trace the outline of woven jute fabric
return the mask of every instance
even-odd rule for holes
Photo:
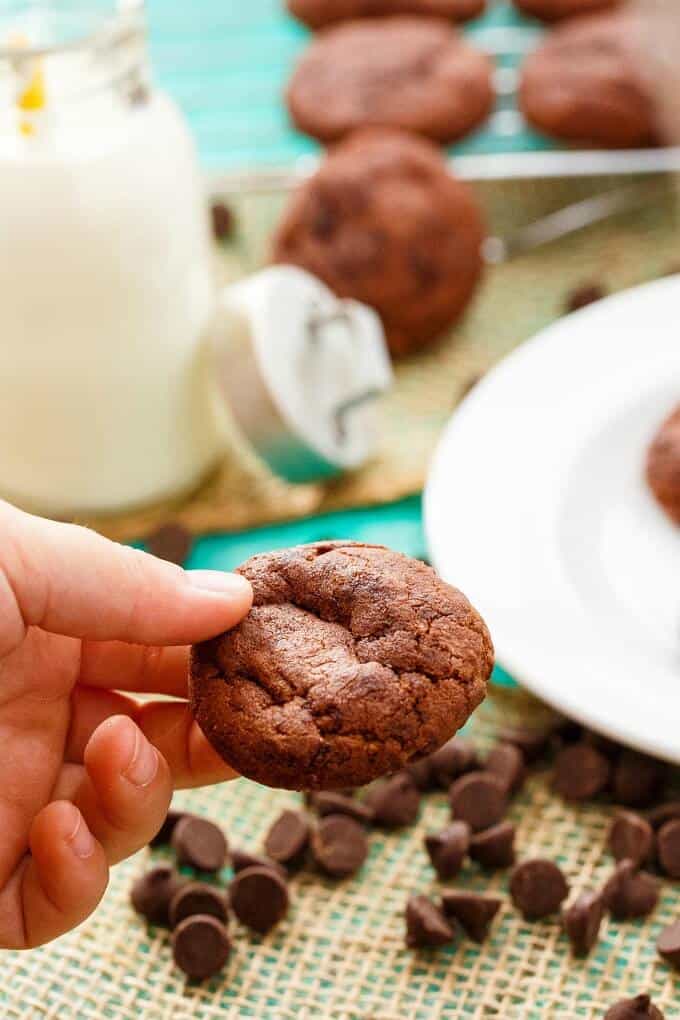
[[[578,285],[595,282],[610,293],[680,269],[680,237],[676,205],[671,191],[670,196],[487,270],[485,278],[465,317],[442,341],[421,354],[401,361],[396,367],[396,386],[382,402],[382,442],[375,458],[361,470],[326,485],[289,486],[270,475],[235,432],[231,434],[223,462],[216,474],[187,499],[112,518],[81,519],[104,533],[121,540],[140,538],[166,520],[177,519],[195,533],[241,529],[329,510],[390,501],[422,489],[430,456],[445,423],[470,384],[509,351],[564,313],[566,295]],[[502,237],[552,211],[591,194],[631,183],[621,179],[486,182],[475,187],[491,232]],[[230,198],[238,222],[236,237],[217,252],[219,278],[226,284],[256,270],[266,263],[270,236],[279,217],[285,195]]]
[[[222,975],[201,985],[187,985],[173,965],[167,932],[147,928],[131,910],[128,899],[131,881],[163,853],[145,851],[114,869],[108,893],[94,916],[81,928],[48,947],[26,953],[3,953],[0,1008],[2,1018],[66,1020],[219,1020],[431,1020],[435,1018],[501,1018],[505,1020],[597,1020],[618,999],[647,991],[669,1019],[680,1015],[680,986],[668,967],[655,955],[654,942],[662,927],[680,916],[680,889],[665,881],[659,906],[648,920],[622,923],[605,920],[597,949],[585,960],[573,960],[557,918],[525,923],[507,898],[507,873],[484,874],[471,863],[450,886],[498,893],[505,902],[486,943],[481,947],[463,937],[450,948],[414,951],[405,948],[403,912],[407,897],[414,892],[436,895],[440,889],[422,846],[424,833],[441,829],[449,816],[444,792],[425,795],[419,824],[403,832],[370,834],[370,856],[359,876],[334,883],[306,869],[291,881],[291,909],[286,919],[265,938],[256,937],[232,921],[233,953]],[[604,845],[611,809],[605,805],[570,807],[551,793],[548,771],[534,773],[509,813],[517,824],[519,857],[549,857],[565,869],[572,893],[601,886],[614,864]],[[178,804],[221,822],[233,845],[257,850],[270,823],[285,806],[300,806],[300,795],[270,790],[240,779],[214,788],[177,795]],[[468,732],[484,748],[500,722],[537,717],[544,709],[519,689],[496,689],[474,718]]]

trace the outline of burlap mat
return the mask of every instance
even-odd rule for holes
[[[268,522],[294,518],[328,510],[390,501],[422,488],[430,456],[442,428],[470,381],[531,335],[563,313],[566,294],[576,285],[594,281],[613,292],[680,268],[680,235],[675,202],[669,200],[622,216],[490,270],[463,322],[435,347],[398,365],[394,390],[384,400],[382,441],[378,456],[362,470],[325,486],[289,486],[272,477],[234,434],[221,470],[188,500],[118,517],[81,520],[122,541],[140,537],[168,518],[177,518],[195,533],[242,529]],[[475,187],[492,231],[502,235],[580,197],[626,183],[620,178],[611,179],[492,182]],[[238,236],[218,253],[219,277],[226,282],[258,269],[266,259],[268,240],[285,198],[281,195],[230,200],[238,219]]]
[[[659,906],[648,921],[604,924],[598,947],[586,961],[572,959],[556,919],[525,923],[507,900],[507,874],[484,875],[469,863],[455,884],[463,888],[498,892],[506,900],[486,944],[480,947],[466,939],[442,950],[413,952],[403,947],[403,909],[409,893],[436,893],[439,887],[422,846],[424,833],[442,828],[448,816],[445,794],[427,794],[418,826],[399,834],[372,833],[370,857],[360,875],[343,882],[326,881],[308,871],[291,881],[292,905],[287,919],[266,938],[258,938],[232,923],[235,949],[223,975],[201,986],[187,986],[172,963],[167,934],[145,927],[128,906],[128,890],[133,878],[151,863],[148,850],[114,869],[109,892],[92,920],[51,946],[28,953],[3,953],[0,1010],[2,1018],[66,1020],[190,1020],[230,1020],[251,1017],[261,1020],[431,1020],[435,1018],[501,1018],[505,1020],[596,1020],[617,999],[647,991],[670,1018],[680,1016],[680,986],[668,967],[656,957],[654,943],[660,929],[680,915],[680,889],[666,882]],[[610,808],[568,806],[550,794],[546,772],[534,775],[510,812],[518,827],[519,856],[542,855],[558,862],[572,883],[572,892],[601,885],[613,866],[604,846]],[[222,822],[234,846],[258,848],[265,830],[284,806],[300,804],[299,795],[269,790],[241,780],[215,788],[178,795],[178,803]],[[485,744],[499,721],[542,711],[536,702],[518,690],[497,689],[473,720],[471,734]]]

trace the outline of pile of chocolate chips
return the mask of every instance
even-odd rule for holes
[[[372,813],[357,802],[355,814],[332,810],[333,797],[343,804],[342,794],[318,795],[329,798],[318,824],[312,825],[305,812],[285,810],[271,826],[264,840],[264,855],[230,848],[222,830],[214,823],[195,815],[171,810],[151,846],[169,844],[174,851],[177,864],[194,871],[192,880],[167,863],[158,865],[139,877],[132,887],[131,900],[134,909],[150,923],[170,929],[174,962],[191,979],[202,980],[217,974],[228,960],[232,946],[229,934],[229,919],[232,914],[246,927],[262,935],[271,930],[287,913],[289,902],[288,880],[290,873],[310,861],[326,875],[336,878],[347,877],[360,869],[367,855],[368,845],[364,824]],[[227,862],[231,864],[233,875],[226,889],[216,883]],[[213,884],[204,880],[212,876]]]
[[[440,832],[426,835],[424,844],[435,872],[442,881],[456,879],[468,857],[486,870],[512,867],[508,887],[512,904],[528,921],[561,913],[561,925],[575,956],[586,956],[596,944],[605,912],[620,921],[649,915],[659,900],[659,875],[680,879],[680,800],[663,799],[668,772],[661,762],[620,746],[563,718],[543,729],[506,728],[497,734],[497,742],[483,762],[473,744],[457,736],[434,754],[411,765],[407,771],[378,786],[371,799],[391,802],[387,816],[416,819],[418,793],[440,788],[447,789],[452,821]],[[581,889],[566,908],[569,886],[556,862],[532,858],[515,863],[515,826],[504,817],[512,796],[520,790],[531,766],[546,762],[551,756],[553,789],[569,802],[596,801],[618,805],[610,826],[607,845],[617,863],[601,890]],[[439,903],[419,894],[411,897],[405,906],[406,940],[408,947],[437,946],[453,942],[462,931],[477,942],[484,941],[492,921],[503,905],[501,898],[457,889],[443,891]],[[663,1018],[661,1013],[645,995],[616,1004],[607,1016]],[[656,946],[660,957],[680,971],[680,921],[661,933]],[[409,806],[401,812],[394,803],[397,790]]]
[[[361,791],[324,792],[305,795],[306,807],[319,817],[314,824],[306,812],[286,810],[274,821],[265,838],[262,854],[229,849],[220,828],[201,818],[171,811],[153,844],[171,843],[179,864],[193,868],[197,876],[216,875],[230,859],[234,874],[227,890],[182,876],[168,864],[156,867],[137,881],[131,894],[134,908],[152,923],[171,927],[175,962],[190,978],[201,979],[215,974],[226,963],[231,947],[227,924],[231,913],[250,930],[265,934],[285,916],[289,903],[288,878],[306,864],[337,880],[357,873],[368,855],[367,827],[398,829],[416,823],[423,792],[447,790],[452,819],[442,831],[425,835],[425,849],[440,881],[456,879],[469,859],[485,871],[510,868],[509,900],[527,921],[561,915],[561,925],[575,956],[586,956],[596,944],[606,912],[620,921],[648,915],[659,901],[659,875],[680,879],[680,800],[664,799],[667,771],[661,762],[619,746],[563,718],[543,729],[504,728],[484,759],[470,741],[458,735],[432,755]],[[532,766],[542,768],[551,760],[554,791],[571,802],[594,800],[617,805],[606,841],[616,863],[602,889],[580,889],[566,908],[569,886],[557,863],[537,857],[516,861],[516,827],[505,816],[513,796],[520,791]],[[413,948],[446,945],[464,935],[481,944],[504,903],[501,897],[458,888],[444,889],[438,902],[421,895],[410,896],[405,911],[407,945]],[[613,1005],[609,1018],[646,1017],[663,1020],[663,1016],[645,994]],[[660,957],[680,971],[680,921],[664,930],[656,944]]]

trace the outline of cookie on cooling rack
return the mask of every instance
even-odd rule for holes
[[[376,130],[357,133],[333,150],[316,173],[294,193],[273,240],[273,261],[300,266],[324,281],[339,297],[352,298],[373,307],[381,317],[392,355],[410,354],[438,336],[464,312],[483,270],[480,249],[485,232],[481,213],[469,188],[450,174],[437,148],[424,140],[402,132]]]
[[[464,21],[482,14],[486,5],[486,0],[288,0],[288,8],[293,15],[313,29],[318,29],[340,21],[363,17],[377,17],[398,14],[405,14],[440,17],[456,21]]]
[[[653,90],[645,74],[644,59],[638,48],[641,35],[639,19],[627,12],[613,12],[568,21],[553,30],[536,50],[528,56],[522,68],[519,93],[520,106],[527,120],[535,127],[552,136],[584,144],[614,148],[637,148],[655,144],[660,140]]]
[[[621,5],[626,0],[513,0],[514,4],[521,12],[546,21],[555,21],[570,17],[592,13]]]
[[[493,105],[492,64],[488,57],[470,45],[454,27],[441,19],[399,16],[348,21],[320,32],[304,53],[293,74],[287,90],[288,109],[295,124],[300,130],[324,142],[337,141],[356,129],[369,126],[393,127],[411,131],[443,143],[462,137],[486,119]]]

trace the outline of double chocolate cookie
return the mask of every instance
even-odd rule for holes
[[[400,128],[446,143],[463,136],[487,117],[493,104],[492,65],[488,57],[470,46],[451,24],[436,18],[398,16],[350,21],[321,31],[304,53],[291,79],[287,93],[288,108],[295,125],[302,131],[324,142],[337,141],[358,128],[374,126]]]
[[[674,523],[680,525],[680,406],[679,404],[662,425],[651,444],[648,452],[646,470],[648,483],[657,501]]]
[[[639,19],[623,10],[572,20],[552,31],[544,43],[528,57],[522,69],[519,97],[522,111],[529,122],[541,131],[556,137],[581,143],[614,148],[650,146],[659,141],[658,117],[652,87],[646,76],[644,58],[639,51],[639,41],[642,35]]]
[[[237,628],[193,649],[190,683],[191,708],[198,723],[219,754],[242,774],[265,785],[307,790],[354,787],[400,769],[413,758],[432,752],[460,728],[484,696],[493,661],[493,647],[485,624],[461,592],[441,581],[429,566],[385,548],[357,543],[327,542],[255,556],[238,569],[254,586],[254,608]]]
[[[515,6],[522,12],[546,21],[556,21],[564,18],[587,14],[617,6],[625,0],[514,0]]]
[[[320,278],[340,297],[352,298],[373,307],[381,316],[391,352],[396,355],[410,353],[436,337],[464,312],[482,271],[481,246],[485,233],[481,214],[470,190],[449,173],[437,149],[426,141],[401,132],[373,130],[361,132],[337,147],[324,162],[319,171],[299,188],[292,198],[273,241],[273,259],[277,262],[298,265]]]
[[[288,8],[293,15],[313,29],[318,29],[339,21],[365,17],[376,17],[400,14],[434,16],[456,21],[463,21],[480,15],[485,9],[486,0],[288,0]]]

